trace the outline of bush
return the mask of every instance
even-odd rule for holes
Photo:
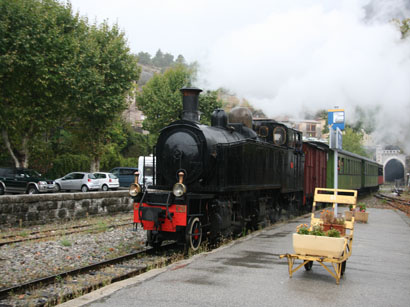
[[[110,171],[112,168],[121,166],[126,167],[137,167],[138,165],[138,157],[134,158],[125,158],[120,154],[118,152],[112,151],[107,151],[103,156],[101,160],[100,166],[100,170],[103,171]]]
[[[78,171],[89,172],[90,168],[90,158],[85,155],[81,154],[64,154],[57,157],[53,162],[52,168],[47,172],[47,177],[54,178],[54,179],[59,178],[70,172]]]

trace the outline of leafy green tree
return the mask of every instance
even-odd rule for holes
[[[159,67],[163,67],[163,63],[164,55],[162,51],[160,50],[162,49],[158,49],[158,50],[155,55],[152,59],[152,64],[155,66]]]
[[[362,144],[363,136],[361,133],[354,131],[355,130],[348,126],[346,126],[344,131],[342,143],[343,149],[344,150],[363,156],[367,156],[367,151],[363,148]]]
[[[146,117],[143,123],[144,129],[155,135],[164,127],[170,123],[179,119],[182,112],[182,101],[180,89],[185,86],[191,86],[193,80],[195,75],[191,69],[184,65],[178,65],[168,69],[162,74],[157,74],[149,80],[142,90],[137,96],[137,104],[139,109],[143,112]],[[200,95],[199,106],[199,110],[202,114],[201,118],[201,122],[206,123],[210,123],[210,116],[215,108],[221,107],[221,103],[217,98],[217,93],[208,91]]]
[[[151,55],[147,52],[140,52],[137,54],[138,58],[138,63],[140,64],[147,65],[151,65],[152,63],[151,59]]]
[[[211,116],[214,110],[222,107],[222,103],[223,102],[218,99],[218,92],[216,91],[212,91],[208,90],[206,91],[201,93],[199,97],[199,110],[201,114],[200,115],[200,123],[210,125],[211,123]]]
[[[175,60],[176,64],[186,64],[185,58],[181,55],[178,55],[176,61]]]
[[[91,162],[90,171],[94,171],[99,170],[100,160],[104,152],[104,146],[110,143],[107,134],[112,128],[114,123],[125,109],[133,95],[134,85],[139,77],[140,69],[137,65],[137,57],[131,54],[129,49],[123,32],[120,31],[118,25],[111,27],[105,22],[100,25],[94,25],[90,28],[88,45],[92,47],[92,52],[86,55],[85,69],[89,72],[88,82],[83,83],[82,94],[78,96],[78,103],[76,109],[76,116],[80,121],[79,125],[81,129],[79,131],[85,151],[91,155]]]
[[[10,0],[0,2],[0,129],[3,142],[16,167],[28,167],[30,152],[45,132],[57,123],[60,118],[66,114],[69,109],[69,102],[76,88],[74,76],[77,72],[76,57],[79,53],[80,47],[79,37],[84,33],[85,25],[77,16],[73,16],[70,4],[63,5],[54,0]]]
[[[165,53],[163,57],[163,60],[161,64],[162,64],[162,67],[168,67],[173,65],[174,61],[174,56],[168,53]]]

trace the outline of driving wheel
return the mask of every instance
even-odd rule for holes
[[[201,223],[198,217],[194,217],[196,218],[191,218],[191,219],[188,225],[186,235],[186,242],[189,247],[194,251],[198,250],[199,247],[202,241],[202,228]]]

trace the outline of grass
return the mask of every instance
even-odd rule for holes
[[[72,246],[72,242],[66,238],[64,237],[63,237],[60,242],[62,246],[68,247]]]
[[[19,234],[19,236],[24,238],[29,236],[29,232],[24,230],[25,231],[21,231]]]

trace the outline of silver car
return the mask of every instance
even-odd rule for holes
[[[92,174],[98,179],[100,184],[101,190],[106,191],[107,191],[110,189],[111,189],[115,190],[119,188],[119,180],[114,174],[105,172],[97,172]]]
[[[95,178],[95,177],[92,173],[80,172],[74,172],[68,174],[61,178],[55,180],[56,188],[56,193],[63,190],[67,191],[76,190],[80,191],[85,192],[92,190],[100,190],[100,185],[99,180]]]

